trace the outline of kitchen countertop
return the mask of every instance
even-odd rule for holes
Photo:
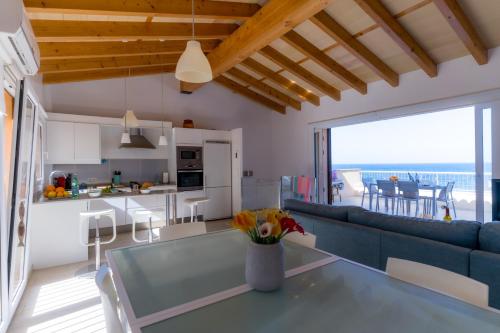
[[[52,199],[48,199],[40,195],[36,200],[36,197],[32,203],[36,204],[57,203],[62,202],[82,200],[97,200],[117,198],[137,197],[141,196],[145,196],[164,195],[181,192],[177,190],[177,186],[174,184],[168,184],[159,186],[163,187],[170,187],[172,188],[153,190],[148,194],[144,194],[137,192],[119,192],[111,194],[102,194],[98,197],[92,198],[86,193],[80,194],[78,198],[74,198],[68,197],[69,198]]]

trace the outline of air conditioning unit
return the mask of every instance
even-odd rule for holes
[[[40,58],[39,49],[29,20],[25,13],[22,0],[0,0],[0,57],[8,64],[15,63],[17,68],[25,75],[36,75],[40,66]]]

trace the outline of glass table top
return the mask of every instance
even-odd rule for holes
[[[442,333],[479,332],[484,333],[499,332],[500,322],[500,314],[469,305],[460,301],[389,277],[384,274],[341,260],[286,279],[283,289],[272,293],[264,293],[251,291],[199,309],[142,328],[142,333],[185,332],[257,332],[261,333],[290,332],[337,332],[348,333],[371,332],[406,333],[437,332]]]
[[[238,231],[224,231],[171,241],[155,243],[148,245],[112,250],[107,255],[111,255],[118,271],[113,274],[119,274],[133,310],[137,318],[148,315],[245,284],[245,264],[246,248],[249,241],[247,236]],[[285,240],[285,269],[290,270],[329,257],[327,254],[289,242]]]

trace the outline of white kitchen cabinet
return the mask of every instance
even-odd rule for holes
[[[65,201],[35,204],[31,205],[29,226],[30,232],[30,251],[32,264],[34,269],[38,269],[55,266],[84,261],[88,261],[88,247],[81,244],[80,239],[88,240],[88,228],[80,228],[79,216],[81,212],[87,211],[87,200],[63,200]]]
[[[62,164],[74,160],[75,152],[75,147],[74,124],[70,122],[48,121],[46,125],[46,130],[47,164]]]
[[[55,121],[48,121],[46,134],[47,140],[47,164],[100,164],[101,160],[100,129],[98,124],[79,123]]]
[[[203,143],[203,138],[204,130],[199,129],[181,128],[174,128],[174,140],[177,145],[194,145],[201,146]]]
[[[74,152],[75,160],[77,164],[101,164],[101,151],[100,130],[100,126],[96,124],[74,123],[74,131],[75,145]]]
[[[203,130],[203,140],[206,141],[211,141],[209,140],[218,141],[231,141],[231,132],[227,131],[213,130]]]
[[[157,211],[165,211],[166,205],[166,197],[164,194],[160,194],[156,195],[152,194],[151,195],[137,196],[127,197],[126,224],[132,224],[134,215],[137,210],[149,209]]]
[[[231,187],[220,187],[216,188],[206,188],[206,194],[209,200],[206,204],[205,202],[204,216],[205,220],[213,220],[217,219],[230,218],[232,215],[232,209],[231,200],[232,194]]]
[[[90,200],[88,206],[90,211],[96,211],[101,210],[114,209],[115,211],[116,222],[117,226],[124,225],[126,224],[126,198],[107,198],[103,197],[102,199],[98,199]],[[113,222],[108,218],[103,218],[99,223],[100,227],[111,227]],[[95,225],[93,222],[90,227],[91,229],[95,229]]]

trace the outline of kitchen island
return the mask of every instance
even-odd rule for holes
[[[108,209],[115,209],[117,227],[118,231],[130,231],[134,213],[138,210],[147,209],[164,211],[164,223],[173,223],[183,216],[190,216],[183,205],[184,199],[203,196],[203,191],[177,191],[176,185],[162,185],[162,189],[152,191],[147,194],[127,192],[121,192],[113,194],[105,194],[93,199],[86,194],[82,194],[77,198],[46,199],[42,197],[34,201],[30,211],[31,217],[30,222],[31,254],[32,268],[38,269],[84,261],[89,259],[87,246],[82,245],[82,241],[87,241],[89,237],[89,230],[95,228],[94,224],[81,226],[80,219],[80,213],[84,212]],[[100,224],[101,228],[111,227],[111,220],[103,220]]]

